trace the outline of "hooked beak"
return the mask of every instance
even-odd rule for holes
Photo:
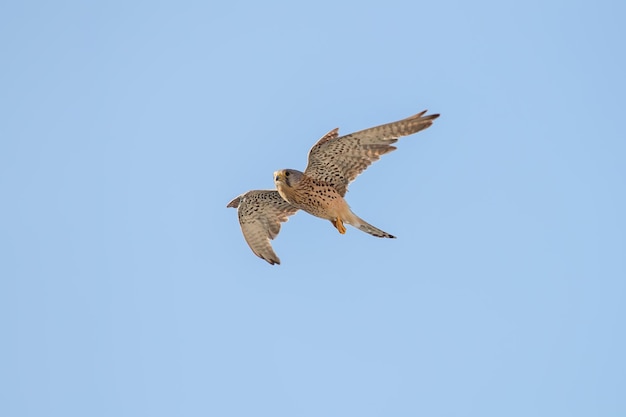
[[[274,173],[274,181],[277,182],[283,182],[285,178],[284,177],[284,172],[282,171],[277,171],[275,172]]]

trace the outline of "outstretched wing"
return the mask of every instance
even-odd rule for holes
[[[226,207],[238,208],[238,217],[244,237],[249,246],[256,255],[273,265],[281,263],[273,250],[270,241],[278,235],[281,227],[281,222],[287,221],[289,216],[294,214],[298,209],[283,200],[276,190],[253,190],[239,196],[232,200]]]
[[[329,183],[334,186],[343,197],[346,193],[348,184],[352,181],[372,163],[380,158],[380,156],[396,149],[392,144],[396,142],[398,138],[416,133],[431,126],[439,114],[425,115],[426,110],[420,113],[405,119],[371,128],[343,136],[338,137],[338,129],[334,129],[322,137],[311,149],[308,156],[308,164],[304,173],[309,176]]]

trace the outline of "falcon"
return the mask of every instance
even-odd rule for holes
[[[227,207],[237,208],[239,221],[245,240],[256,255],[271,264],[280,264],[280,260],[273,250],[270,241],[278,235],[282,222],[286,222],[290,216],[301,210],[320,218],[329,220],[341,234],[345,234],[347,224],[374,236],[384,238],[396,237],[368,223],[352,212],[344,197],[349,184],[372,163],[376,161],[383,155],[397,149],[393,144],[401,137],[411,135],[430,127],[439,114],[426,115],[427,110],[402,120],[374,127],[339,137],[338,128],[332,130],[322,137],[309,151],[307,168],[303,172],[292,169],[282,169],[274,173],[275,190],[252,190],[238,196],[228,203]]]

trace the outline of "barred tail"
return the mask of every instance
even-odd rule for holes
[[[367,233],[376,237],[385,238],[394,238],[396,237],[388,233],[373,226],[357,216],[352,212],[353,218],[345,222]]]

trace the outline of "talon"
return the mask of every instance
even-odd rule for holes
[[[336,227],[340,234],[344,234],[346,233],[346,229],[344,225],[343,226],[343,222],[340,218],[336,218],[333,223],[334,226]]]

